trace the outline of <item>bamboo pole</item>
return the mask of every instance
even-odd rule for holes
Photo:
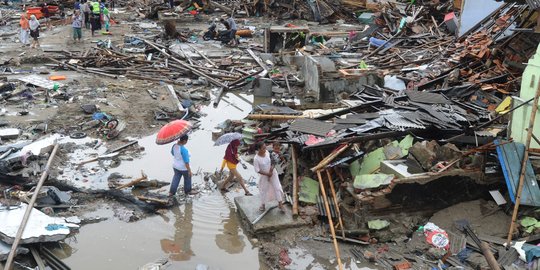
[[[296,150],[294,145],[291,145],[291,155],[293,170],[293,189],[292,187],[293,197],[292,212],[294,217],[298,216],[298,188],[299,190],[298,183],[298,170],[297,165],[298,167]]]
[[[311,171],[317,171],[322,169],[327,165],[336,157],[343,152],[348,149],[349,145],[347,144],[345,144],[340,146],[329,155],[318,163],[315,167],[311,168]]]
[[[342,236],[343,237],[345,238],[345,230],[341,216],[340,210],[335,190],[330,172],[329,173],[329,169],[324,170],[326,171],[330,187],[332,195],[332,199],[333,199],[336,210],[336,212],[338,216],[339,225],[341,230]]]
[[[23,234],[32,210],[35,203],[42,187],[49,173],[50,167],[58,149],[59,146],[56,142],[48,160],[44,170],[37,185],[29,203],[24,214],[23,218],[19,227],[14,241],[11,247],[11,250],[6,261],[5,270],[11,270],[15,255],[16,255],[16,251]]]
[[[513,210],[512,218],[507,239],[506,245],[507,249],[510,245],[512,240],[512,235],[515,227],[515,223],[517,219],[518,211],[520,204],[521,197],[526,170],[526,166],[528,159],[529,155],[529,151],[533,129],[534,127],[536,115],[538,108],[538,103],[540,95],[540,83],[539,81],[532,106],[531,114],[529,123],[529,127],[527,131],[527,135],[525,145],[525,149],[523,159],[521,165],[521,169],[517,191],[514,209]]]
[[[322,194],[326,212],[332,237],[335,251],[338,264],[339,268],[339,270],[343,270],[343,267],[340,256],[340,253],[336,237],[336,235],[332,219],[332,217],[324,185],[320,170],[316,171],[318,178]]]

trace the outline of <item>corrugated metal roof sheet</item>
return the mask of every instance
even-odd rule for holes
[[[290,126],[290,130],[321,136],[325,136],[334,126],[334,124],[321,121],[313,119],[301,118],[295,120]]]
[[[384,115],[384,119],[388,122],[384,125],[391,129],[396,130],[404,130],[408,128],[416,128],[425,129],[425,126],[423,125],[412,122],[407,119],[396,113],[397,114],[394,114]]]
[[[451,104],[451,102],[442,95],[441,94],[425,92],[413,90],[407,90],[405,92],[408,97],[411,101],[429,104]]]

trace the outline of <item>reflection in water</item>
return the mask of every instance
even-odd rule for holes
[[[192,216],[193,214],[192,204],[185,204],[185,215],[182,215],[179,207],[173,207],[172,210],[175,220],[174,226],[175,230],[174,238],[173,240],[167,239],[161,239],[160,241],[161,247],[164,252],[169,254],[169,259],[176,261],[188,261],[194,254],[191,248],[191,242],[193,234]]]
[[[241,253],[245,246],[244,237],[241,235],[239,235],[240,228],[239,226],[238,219],[235,215],[234,209],[230,208],[230,212],[228,218],[224,219],[223,229],[223,233],[216,235],[215,240],[217,246],[221,249],[225,251],[230,254],[234,254]]]
[[[251,245],[241,228],[233,205],[229,202],[236,195],[233,191],[226,195],[228,201],[218,190],[209,194],[202,194],[193,199],[192,204],[188,203],[171,209],[161,216],[151,216],[133,223],[125,223],[114,218],[112,211],[94,213],[90,216],[109,217],[107,221],[83,226],[77,236],[78,242],[69,242],[75,251],[64,261],[76,270],[113,269],[135,269],[164,256],[169,257],[171,266],[166,269],[195,269],[198,264],[208,265],[212,269],[260,269],[258,257],[258,248]],[[252,108],[251,102],[252,96],[227,92],[226,99],[235,106],[222,102],[216,109],[212,106],[203,107],[200,113],[208,115],[201,120],[199,129],[191,134],[190,141],[194,152],[192,161],[195,171],[212,172],[220,165],[226,145],[215,147],[212,140],[212,130],[226,119],[243,119]],[[170,145],[155,145],[155,134],[139,139],[139,144],[146,149],[141,156],[132,160],[122,160],[119,167],[108,170],[106,175],[98,179],[107,179],[108,174],[116,172],[129,177],[136,178],[140,176],[139,171],[132,168],[141,168],[150,179],[169,181],[172,176],[170,153]],[[255,174],[250,165],[247,170],[240,169],[241,174],[247,178]],[[203,185],[203,178],[199,176],[193,178],[193,185]],[[168,186],[155,192],[166,194]]]

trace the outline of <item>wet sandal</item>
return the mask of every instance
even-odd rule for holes
[[[249,192],[247,192],[246,191],[245,196],[253,196],[253,194]]]

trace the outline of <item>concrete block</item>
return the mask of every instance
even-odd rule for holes
[[[317,60],[311,56],[306,56],[302,71],[302,76],[305,81],[305,88],[304,88],[306,95],[313,97],[318,101],[320,98],[320,81],[322,74],[321,68]]]
[[[259,78],[258,81],[257,85],[254,90],[254,96],[261,97],[271,97],[272,95],[272,86],[273,84],[271,79],[267,78]]]
[[[409,173],[408,170],[408,166],[405,164],[406,160],[385,160],[381,162],[380,170],[382,173],[389,174],[393,174],[398,178],[404,178],[412,176],[414,174]]]
[[[21,131],[19,129],[15,128],[3,128],[5,129],[0,129],[0,138],[5,139],[12,139],[16,138],[20,135]]]
[[[303,66],[305,62],[305,56],[295,55],[285,55],[282,57],[282,61],[283,61],[285,65],[291,66],[291,65],[299,67],[303,67]]]
[[[337,71],[334,61],[327,57],[319,56],[315,57],[314,57],[320,66],[323,73],[324,72],[333,72]]]
[[[246,222],[248,225],[250,230],[255,233],[262,232],[267,232],[274,231],[286,228],[306,226],[310,224],[310,219],[306,219],[298,218],[294,219],[289,205],[285,205],[286,210],[284,214],[277,207],[273,209],[268,213],[259,221],[255,224],[251,223],[263,212],[259,212],[260,200],[259,194],[255,196],[243,196],[234,198],[234,201],[241,216]],[[277,202],[273,202],[265,206],[268,208],[277,205]]]
[[[418,142],[413,145],[409,150],[410,152],[419,163],[424,170],[429,170],[435,163],[437,159],[436,155],[436,151],[439,146],[435,141],[421,141],[423,142]]]

